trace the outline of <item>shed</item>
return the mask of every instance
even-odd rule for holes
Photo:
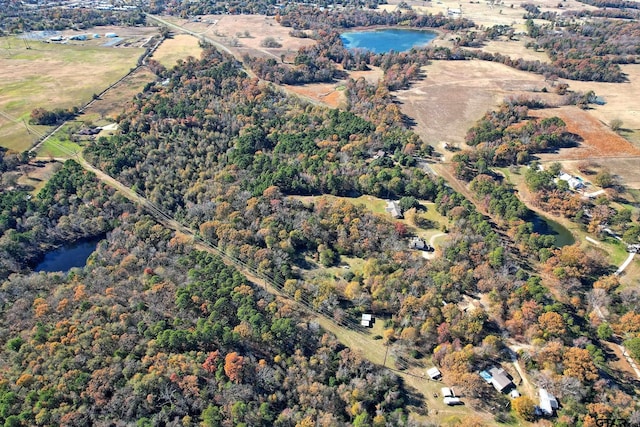
[[[375,319],[372,314],[364,313],[363,312],[361,319],[361,325],[367,327],[373,327],[374,322],[375,324]]]
[[[411,237],[409,241],[409,248],[411,249],[426,250],[428,246],[424,239],[423,239],[419,237]]]
[[[443,400],[444,403],[450,406],[458,405],[462,403],[459,397],[445,397]]]
[[[117,34],[112,32],[108,32],[110,33],[105,33],[105,37],[108,38],[113,38],[117,37]]]
[[[501,368],[494,367],[489,370],[489,374],[491,375],[491,383],[496,390],[500,392],[505,392],[514,387],[513,383],[505,371]]]
[[[444,398],[449,397],[455,397],[454,393],[452,389],[448,387],[442,387],[441,389],[441,393]]]
[[[548,416],[552,416],[555,410],[559,407],[557,399],[551,394],[541,387],[539,390],[540,409],[544,415]]]
[[[441,373],[437,367],[432,367],[426,371],[427,375],[432,379],[437,379],[441,378],[442,374]]]

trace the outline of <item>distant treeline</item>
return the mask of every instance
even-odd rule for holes
[[[12,3],[8,4],[4,3],[0,11],[0,34],[12,34],[31,31],[60,30],[71,28],[80,30],[96,26],[119,25],[140,25],[145,23],[145,15],[140,11],[113,11],[86,9],[46,8],[47,9],[26,8],[19,4]]]

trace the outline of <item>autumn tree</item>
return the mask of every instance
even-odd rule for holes
[[[564,375],[576,378],[584,383],[594,382],[599,377],[597,368],[593,362],[591,355],[588,350],[576,347],[571,347],[566,350],[563,357]]]
[[[532,399],[527,396],[521,396],[512,400],[512,406],[515,412],[522,418],[527,421],[533,421],[535,418],[535,404]]]
[[[553,312],[547,312],[542,314],[538,318],[538,322],[541,329],[543,333],[544,338],[557,337],[562,337],[566,332],[565,322],[563,318],[560,314]]]
[[[224,369],[225,373],[229,379],[233,382],[238,383],[242,380],[242,371],[244,367],[244,357],[237,354],[237,352],[230,352],[225,357],[225,362]]]

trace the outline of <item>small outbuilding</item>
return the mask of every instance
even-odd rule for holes
[[[105,37],[108,38],[116,38],[117,36],[117,34],[113,32],[108,32],[110,33],[105,33]]]
[[[369,328],[373,327],[374,322],[375,324],[375,319],[372,314],[363,313],[361,319],[361,326],[363,326]]]
[[[456,397],[445,397],[443,400],[443,402],[449,406],[453,406],[462,404],[460,398]]]
[[[386,211],[389,212],[393,219],[402,219],[403,217],[402,211],[397,201],[389,201],[387,204]]]
[[[429,377],[434,380],[440,379],[443,376],[437,367],[433,367],[429,369],[426,372]]]
[[[548,416],[552,416],[555,410],[559,407],[557,399],[551,394],[543,388],[539,388],[539,398],[540,402],[539,407],[543,415]]]
[[[441,393],[443,397],[444,398],[451,397],[455,397],[455,395],[452,388],[446,387],[442,387],[441,389]]]

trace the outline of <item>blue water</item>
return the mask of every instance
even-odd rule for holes
[[[392,29],[383,30],[348,32],[341,34],[342,41],[346,48],[353,49],[364,49],[372,51],[375,53],[385,53],[393,50],[397,52],[402,52],[418,46],[424,46],[437,37],[436,33],[428,31],[416,30]]]
[[[87,259],[95,249],[98,243],[104,236],[88,239],[84,239],[80,241],[69,244],[51,251],[47,253],[42,261],[35,267],[34,271],[38,272],[42,271],[47,272],[57,272],[59,271],[66,272],[75,267],[81,267],[85,266]]]

